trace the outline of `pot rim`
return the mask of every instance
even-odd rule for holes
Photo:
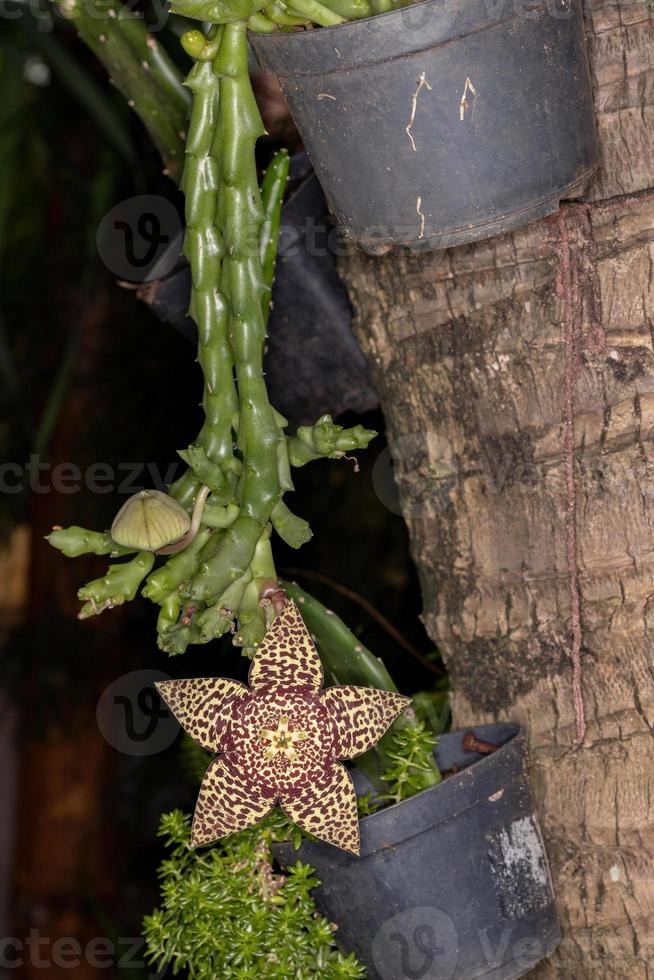
[[[438,784],[420,791],[413,796],[384,807],[373,813],[361,818],[360,823],[368,822],[374,818],[393,811],[417,798],[441,789],[447,785],[454,785],[456,781],[465,776],[473,767],[477,770],[494,759],[516,740],[522,733],[522,726],[518,723],[508,721],[482,725],[472,725],[463,729],[457,729],[446,732],[437,737],[439,741],[447,736],[463,736],[470,731],[486,736],[492,735],[493,729],[502,728],[507,729],[512,728],[505,741],[501,742],[495,751],[485,755],[474,752],[466,752],[465,754],[471,756],[470,761],[455,774],[441,780]],[[437,742],[434,751],[435,756],[439,745]]]
[[[383,847],[405,841],[445,822],[457,818],[462,812],[487,800],[487,794],[481,786],[479,797],[472,802],[467,792],[467,785],[470,774],[498,768],[498,781],[505,763],[507,771],[511,771],[511,762],[520,757],[525,758],[526,746],[522,727],[518,722],[508,722],[472,726],[444,734],[461,736],[472,729],[483,738],[491,736],[499,729],[507,736],[494,753],[480,757],[478,753],[462,753],[471,757],[469,762],[461,771],[405,800],[390,805],[360,819],[361,839],[361,854],[359,860],[376,853]],[[419,815],[410,833],[395,826],[399,807],[405,813],[411,808],[417,811],[424,811],[422,820]]]
[[[520,19],[531,21],[540,13],[548,11],[548,0],[536,0],[526,15],[520,12],[519,5],[511,3],[501,0],[497,12],[489,13],[487,0],[421,0],[409,6],[332,26],[285,33],[249,33],[250,41],[263,67],[284,77],[307,75],[324,75],[359,69],[447,45],[469,36]],[[578,0],[570,0],[570,20],[579,12]],[[406,21],[417,12],[424,20],[413,26]],[[276,67],[277,56],[283,54],[283,69]],[[288,65],[289,52],[294,63],[291,69]],[[339,47],[333,47],[337,36]]]

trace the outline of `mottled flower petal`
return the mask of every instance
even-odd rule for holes
[[[322,685],[324,676],[320,659],[297,606],[293,601],[288,601],[283,611],[274,622],[266,634],[258,650],[249,672],[249,685],[254,692],[261,687],[271,685],[279,688],[289,686],[306,686],[318,691]]]
[[[233,680],[220,678],[194,678],[192,679],[164,681],[156,683],[156,689],[180,724],[190,736],[204,748],[213,752],[224,751],[224,741],[233,709],[237,703],[247,697],[249,693],[245,685]]]
[[[359,831],[356,795],[351,777],[344,766],[336,763],[326,771],[327,780],[303,789],[298,795],[282,797],[281,805],[289,818],[302,829],[329,843],[355,854],[359,854]]]
[[[194,815],[191,834],[191,847],[205,844],[252,826],[262,819],[273,807],[275,800],[261,796],[252,782],[247,782],[220,758],[212,762],[202,782]]]
[[[376,744],[402,710],[411,703],[411,699],[397,693],[362,687],[345,685],[330,688],[322,692],[320,698],[322,705],[326,707],[337,732],[335,751],[336,758],[351,759],[364,753]]]

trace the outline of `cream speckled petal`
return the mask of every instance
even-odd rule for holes
[[[331,844],[332,844],[358,856],[360,843],[356,795],[351,777],[343,765],[335,763],[327,773],[327,781],[307,787],[295,796],[282,798],[281,805],[288,817],[302,829]]]
[[[263,686],[272,685],[276,687],[295,686],[308,686],[317,691],[322,685],[324,677],[321,662],[310,634],[306,627],[296,604],[292,601],[288,601],[283,611],[274,622],[262,641],[249,671],[249,684],[253,691]]]
[[[228,729],[233,708],[250,693],[244,685],[231,679],[215,678],[192,678],[193,679],[163,681],[156,683],[156,689],[180,724],[195,741],[208,751],[217,752],[222,751],[224,747],[223,741]]]
[[[224,759],[220,758],[212,763],[206,773],[201,786],[192,823],[191,840],[191,847],[203,845],[252,826],[264,818],[274,805],[275,800],[261,796],[253,785],[244,781],[240,775],[228,767]]]
[[[357,686],[344,685],[330,688],[321,693],[320,702],[328,711],[337,733],[335,752],[336,757],[342,759],[351,759],[364,753],[374,746],[384,734],[398,715],[411,703],[410,699],[398,693]]]

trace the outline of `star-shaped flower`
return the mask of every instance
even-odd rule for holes
[[[278,803],[293,822],[315,836],[358,855],[359,839],[356,796],[350,775],[340,760],[352,759],[372,748],[411,700],[397,693],[356,686],[337,686],[322,690],[324,675],[318,654],[295,603],[289,601],[266,635],[251,666],[248,686],[222,677],[164,681],[155,686],[184,729],[205,749],[220,754],[207,769],[199,794],[192,827],[191,845],[203,845],[256,824]]]

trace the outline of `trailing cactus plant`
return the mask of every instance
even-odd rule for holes
[[[78,527],[54,528],[47,540],[70,558],[89,553],[114,558],[104,575],[79,589],[81,619],[98,615],[140,594],[159,607],[156,636],[159,647],[170,654],[182,654],[190,644],[205,644],[231,632],[235,643],[251,658],[286,599],[273,560],[272,544],[275,534],[296,549],[312,536],[308,523],[289,509],[284,498],[293,488],[292,469],[322,458],[339,459],[366,447],[375,434],[359,425],[345,430],[327,415],[289,435],[286,421],[270,404],[262,365],[282,203],[288,171],[288,155],[283,151],[274,158],[259,187],[255,155],[256,142],[264,131],[248,72],[248,32],[333,25],[384,11],[392,0],[288,0],[175,0],[172,11],[204,24],[182,35],[182,44],[193,63],[184,84],[159,42],[149,35],[142,22],[115,0],[56,0],[60,13],[76,22],[81,35],[101,59],[148,128],[173,178],[179,173],[178,158],[183,139],[184,161],[181,183],[185,198],[186,231],[183,250],[190,264],[192,288],[189,312],[198,327],[198,359],[204,375],[204,422],[196,439],[178,454],[188,467],[166,494],[147,490],[126,501],[108,531],[98,532]],[[333,677],[393,690],[393,681],[373,655],[356,653],[348,630],[307,595],[286,584],[286,594],[299,599]],[[426,766],[410,786],[431,785],[438,777],[429,752],[425,750]],[[396,730],[415,723],[409,714],[396,723]]]
[[[183,136],[184,162],[181,185],[185,198],[186,231],[183,250],[190,264],[192,288],[189,312],[198,327],[198,359],[204,375],[203,399],[204,421],[196,439],[178,454],[188,468],[166,493],[143,491],[124,503],[109,531],[97,532],[75,526],[53,529],[47,540],[70,558],[92,553],[113,559],[104,575],[79,588],[80,619],[96,616],[141,594],[158,607],[157,643],[171,655],[229,634],[251,658],[286,598],[275,568],[271,543],[276,535],[296,549],[312,536],[308,523],[289,509],[284,496],[293,489],[292,469],[322,458],[339,459],[366,447],[376,433],[359,425],[345,430],[326,415],[292,435],[286,432],[287,422],[270,404],[262,366],[282,202],[288,173],[288,155],[278,153],[258,186],[255,146],[264,129],[248,74],[248,30],[277,30],[334,24],[379,12],[385,7],[355,0],[176,0],[172,11],[211,25],[185,32],[181,43],[193,62],[184,84],[159,42],[149,35],[142,22],[115,0],[58,0],[58,10],[76,23],[82,37],[99,56],[147,126],[172,176],[178,175],[177,159]],[[353,656],[348,631],[317,611],[322,608],[304,592],[300,597],[323,656],[339,662],[334,675],[394,690],[388,673],[371,654]]]
[[[189,468],[165,495],[149,490],[125,503],[109,531],[101,534],[76,527],[54,529],[47,539],[69,557],[91,552],[129,559],[111,564],[105,575],[80,589],[82,619],[133,599],[138,591],[160,607],[157,627],[159,647],[171,654],[183,653],[190,643],[207,643],[233,630],[235,643],[252,656],[276,611],[277,579],[270,540],[274,532],[294,548],[311,538],[308,523],[291,512],[283,498],[293,487],[291,468],[322,457],[339,458],[366,446],[376,433],[357,426],[346,431],[327,415],[292,436],[285,434],[286,420],[270,405],[263,372],[263,353],[281,205],[288,169],[288,155],[282,151],[271,163],[260,190],[257,178],[254,145],[264,130],[249,80],[246,21],[215,25],[206,36],[196,29],[185,34],[182,44],[195,61],[185,84],[192,94],[182,185],[185,194],[186,230],[184,249],[193,274],[190,313],[198,325],[198,358],[204,374],[204,423],[195,441],[179,454]],[[175,554],[153,571],[155,555]]]

